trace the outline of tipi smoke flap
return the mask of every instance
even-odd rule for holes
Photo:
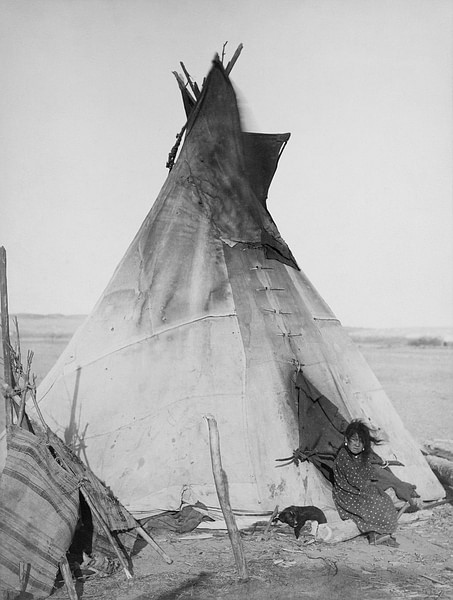
[[[377,380],[331,310],[299,268],[266,207],[268,189],[289,134],[245,134],[228,71],[216,57],[199,95],[183,91],[188,117],[184,142],[160,193],[94,309],[38,389],[40,408],[47,422],[138,519],[168,509],[178,509],[183,498],[218,507],[210,460],[208,433],[203,415],[212,414],[217,420],[221,438],[222,463],[228,476],[232,508],[237,512],[259,514],[287,504],[332,506],[331,485],[309,461],[276,469],[276,459],[284,457],[300,446],[299,415],[305,413],[299,405],[295,382],[299,370],[323,396],[329,399],[346,419],[363,418],[387,441],[377,450],[383,458],[396,459],[405,466],[395,467],[395,475],[415,484],[423,500],[443,497],[443,490]]]

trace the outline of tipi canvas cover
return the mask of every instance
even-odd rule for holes
[[[39,388],[40,407],[49,426],[68,443],[137,518],[168,509],[178,509],[183,497],[215,508],[218,504],[211,467],[206,414],[213,414],[219,426],[223,466],[228,476],[231,504],[236,511],[259,514],[287,504],[332,506],[329,482],[308,462],[276,469],[276,459],[290,455],[299,445],[294,375],[300,364],[312,384],[334,403],[346,418],[363,418],[381,430],[387,441],[378,451],[385,458],[395,458],[405,465],[394,470],[398,477],[416,484],[418,493],[426,500],[443,497],[443,491],[377,380],[335,316],[298,267],[266,208],[267,191],[288,135],[247,134],[242,131],[235,93],[226,70],[217,57],[193,106],[184,95],[189,116],[182,148],[158,197],[91,314]]]

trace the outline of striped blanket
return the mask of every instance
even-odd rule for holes
[[[50,594],[54,585],[59,562],[66,553],[74,534],[79,512],[79,492],[78,479],[59,465],[50,451],[45,439],[15,426],[9,426],[7,433],[7,453],[6,464],[0,479],[0,590],[16,590],[30,593],[35,598],[45,598]]]

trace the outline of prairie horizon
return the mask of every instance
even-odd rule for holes
[[[90,315],[88,314],[74,314],[52,313],[47,314],[35,313],[11,313],[10,318],[17,317],[21,333],[28,337],[41,334],[48,326],[51,331],[61,336],[73,334],[78,326]],[[342,325],[353,339],[366,341],[370,338],[398,338],[411,339],[418,336],[435,337],[441,338],[448,342],[453,342],[453,326],[417,326],[417,325],[401,327],[373,327],[365,325],[361,326],[351,326],[342,323]]]
[[[360,350],[392,402],[407,428],[416,440],[421,443],[430,438],[450,438],[453,425],[453,327],[413,327],[393,328],[343,327]],[[33,351],[33,370],[38,385],[54,365],[76,331],[89,315],[77,314],[73,315],[19,313],[11,314],[10,335],[13,346],[16,338],[13,318],[17,317],[22,356],[29,350]]]

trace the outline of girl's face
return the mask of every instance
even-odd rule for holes
[[[363,451],[364,447],[363,443],[360,439],[357,433],[356,433],[351,436],[351,437],[346,439],[346,443],[348,448],[352,454],[357,455],[361,453]]]

